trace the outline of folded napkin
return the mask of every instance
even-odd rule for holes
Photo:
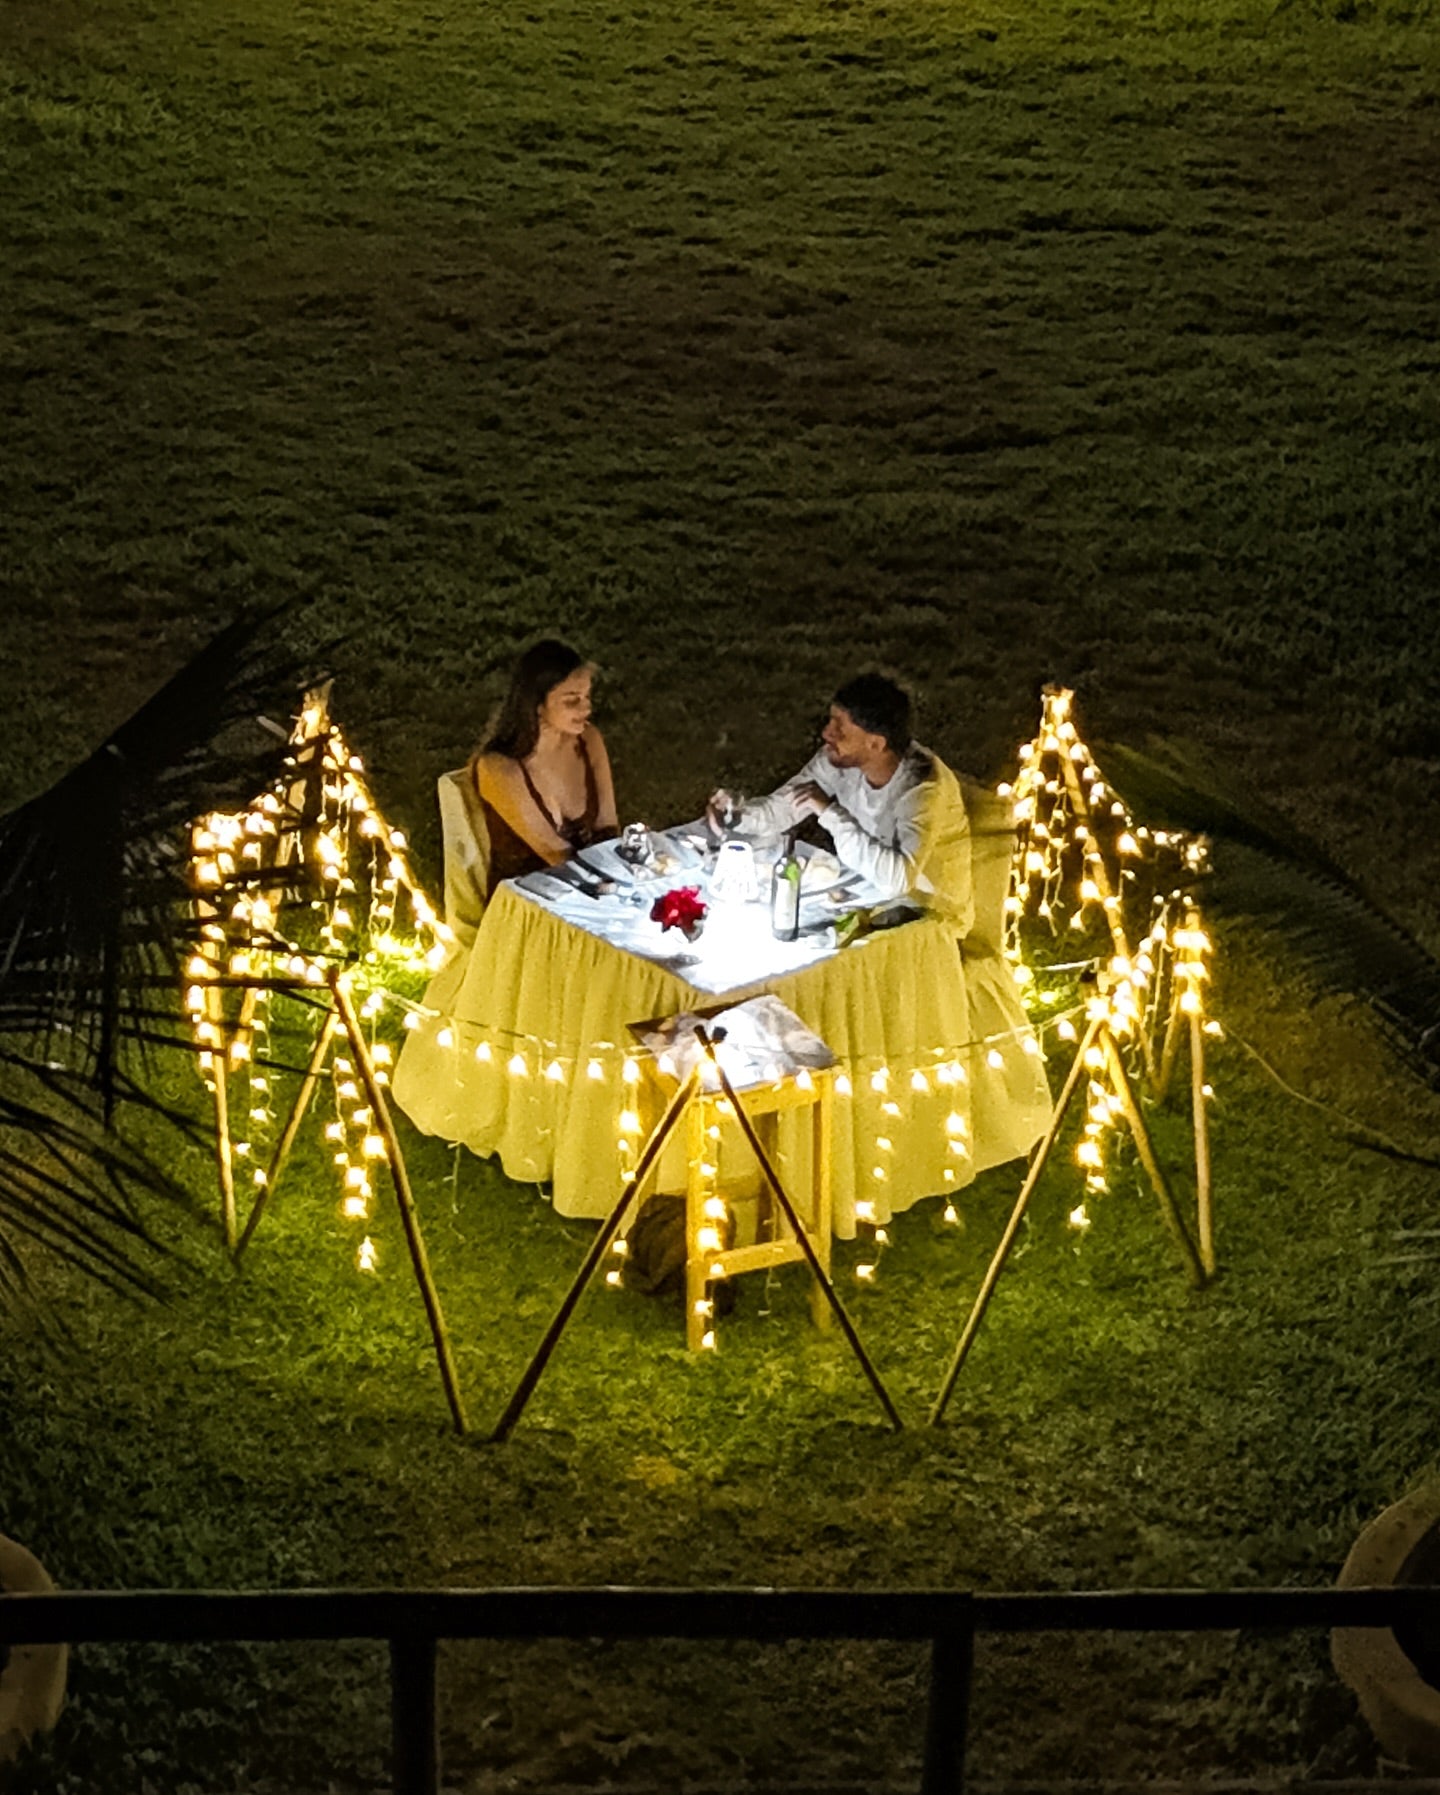
[[[744,1002],[705,1020],[688,1011],[666,1019],[640,1037],[663,1071],[682,1080],[704,1054],[695,1033],[702,1020],[712,1036],[719,1029],[726,1033],[716,1052],[727,1075],[739,1090],[777,1082],[806,1068],[825,1069],[836,1064],[835,1056],[824,1042],[775,996],[767,994]]]
[[[584,894],[565,881],[548,872],[537,871],[522,876],[514,881],[517,888],[550,904],[562,903],[571,900],[578,902],[591,902]]]

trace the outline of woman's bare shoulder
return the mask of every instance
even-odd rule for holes
[[[503,792],[523,786],[523,773],[519,762],[509,755],[496,751],[485,751],[476,756],[472,764],[475,783],[482,797],[488,792]]]

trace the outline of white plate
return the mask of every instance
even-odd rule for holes
[[[818,896],[830,891],[843,882],[847,876],[846,870],[830,855],[820,850],[802,862],[801,895],[805,897]]]
[[[702,864],[702,856],[684,837],[681,831],[656,833],[653,839],[657,855],[668,859],[674,863],[666,867],[660,876],[667,877],[698,870]]]

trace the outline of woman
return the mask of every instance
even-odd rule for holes
[[[593,671],[580,655],[560,641],[544,640],[527,649],[515,666],[509,690],[485,743],[472,759],[472,773],[490,833],[489,892],[502,881],[563,861],[582,846],[615,835],[617,820],[612,775],[603,737],[590,720]]]

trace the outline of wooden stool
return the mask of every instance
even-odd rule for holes
[[[754,1243],[726,1246],[719,1224],[724,1210],[706,1211],[719,1197],[718,1141],[721,1128],[734,1112],[724,1094],[700,1087],[688,1105],[683,1120],[686,1148],[686,1334],[691,1351],[714,1345],[710,1287],[725,1278],[805,1260],[805,1253],[762,1173]],[[775,1081],[736,1090],[773,1163],[776,1154],[779,1117],[805,1107],[812,1111],[811,1172],[808,1190],[788,1190],[819,1262],[828,1276],[831,1260],[831,1166],[834,1070],[806,1068]],[[642,1074],[638,1097],[644,1108],[647,1129],[673,1098],[678,1085],[646,1048],[639,1057]],[[830,1309],[818,1280],[811,1290],[811,1313],[817,1328],[829,1327]],[[636,1036],[649,1024],[631,1025]]]

